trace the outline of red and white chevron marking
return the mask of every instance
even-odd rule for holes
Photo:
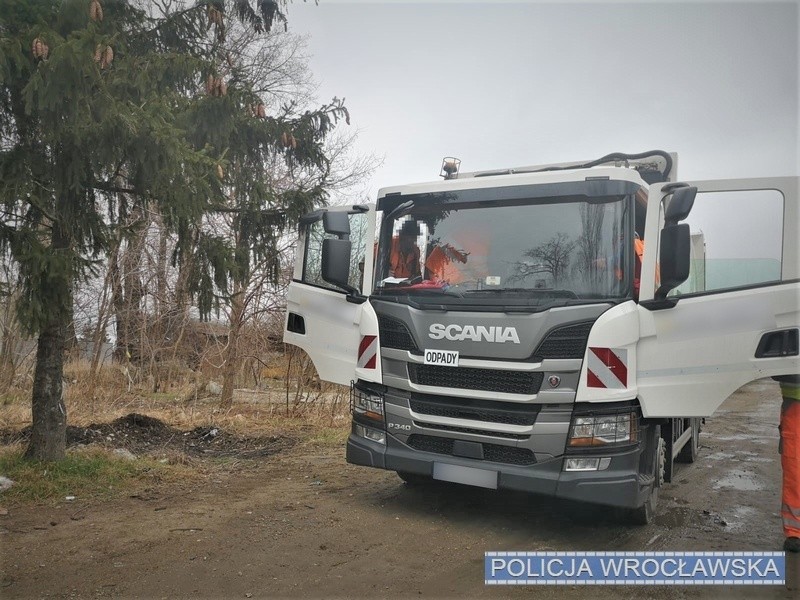
[[[377,336],[373,335],[366,335],[361,337],[358,353],[357,367],[368,369],[375,369],[377,364],[377,355],[378,347]]]
[[[627,349],[608,348],[590,347],[588,353],[587,376],[587,387],[596,388],[623,389],[627,387]]]

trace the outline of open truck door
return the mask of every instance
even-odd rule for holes
[[[374,204],[325,208],[312,212],[301,219],[293,279],[289,286],[287,296],[287,312],[284,331],[284,342],[298,346],[310,356],[322,380],[345,385],[357,378],[356,373],[369,367],[370,375],[377,377],[380,372],[380,362],[377,358],[377,318],[363,318],[364,313],[372,310],[365,298],[371,293],[374,252],[375,211]],[[338,285],[323,277],[331,262],[331,255],[336,253],[339,260],[349,245],[349,272],[343,273]]]
[[[798,246],[798,177],[689,182],[684,190],[698,189],[689,212],[669,209],[682,184],[667,183],[650,186],[645,234],[647,242],[643,264],[639,312],[640,337],[636,359],[638,393],[645,417],[710,416],[729,395],[745,384],[758,378],[800,373],[798,353],[798,328],[800,324],[800,250]]]

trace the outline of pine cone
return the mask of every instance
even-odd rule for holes
[[[114,54],[113,50],[110,46],[106,46],[103,54],[103,58],[101,62],[101,68],[107,68],[113,62]]]
[[[255,117],[263,119],[266,118],[266,113],[265,106],[263,103],[259,103],[256,108],[256,113]]]
[[[213,24],[220,25],[222,24],[222,13],[211,5],[208,5],[207,14],[209,20],[209,24]]]
[[[292,135],[290,135],[289,138],[290,145],[293,150],[295,150],[297,147],[297,142],[296,138]]]
[[[288,148],[290,145],[289,135],[287,132],[283,132],[282,136],[281,137],[281,142],[284,147]]]
[[[214,87],[214,82],[215,82],[214,78],[212,74],[208,74],[205,84],[206,93],[210,95],[213,95]]]
[[[221,181],[224,177],[224,171],[221,165],[217,164],[216,169],[216,174],[217,176]]]
[[[217,86],[218,94],[219,96],[223,96],[227,95],[227,84],[221,79],[219,79],[218,82]]]
[[[49,54],[49,46],[40,38],[38,37],[33,40],[32,45],[32,54],[35,59],[39,59],[46,60]]]
[[[102,22],[103,18],[103,11],[99,1],[97,0],[92,0],[90,4],[89,15],[92,20],[96,22]]]

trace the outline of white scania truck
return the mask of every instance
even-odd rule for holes
[[[695,460],[701,418],[711,415],[730,394],[753,379],[799,373],[798,336],[800,293],[798,177],[681,182],[676,181],[677,156],[660,150],[636,155],[614,154],[589,162],[459,174],[457,160],[445,159],[442,181],[381,189],[376,204],[321,209],[302,218],[294,279],[288,291],[285,341],[306,350],[323,380],[351,386],[352,427],[346,454],[349,463],[393,470],[409,483],[433,479],[491,488],[508,488],[623,508],[638,522],[648,522],[653,516],[660,486],[671,479],[674,460]]]

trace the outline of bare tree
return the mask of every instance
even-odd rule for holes
[[[602,247],[603,239],[604,206],[600,204],[581,204],[580,210],[582,234],[578,241],[578,260],[576,267],[594,290],[598,287],[601,273],[598,264],[599,252]]]
[[[517,280],[523,280],[537,273],[547,273],[552,276],[554,285],[558,287],[570,264],[571,255],[577,244],[575,240],[570,240],[566,233],[559,232],[548,241],[526,251],[523,255],[538,262],[518,261],[514,267],[515,273],[512,279]]]

